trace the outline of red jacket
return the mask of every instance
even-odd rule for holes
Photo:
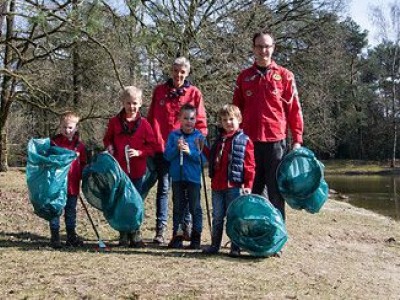
[[[169,133],[180,128],[179,115],[179,111],[182,106],[187,103],[191,104],[197,108],[197,119],[195,127],[201,131],[205,137],[207,133],[206,112],[204,107],[204,103],[202,95],[198,88],[192,85],[185,86],[179,90],[183,91],[178,95],[171,95],[176,89],[167,81],[166,83],[158,85],[154,90],[147,118],[153,129],[157,142],[156,152],[164,152],[165,148],[165,144],[168,138]]]
[[[68,195],[76,196],[79,195],[80,189],[80,184],[82,177],[82,172],[87,162],[86,148],[84,144],[80,141],[78,133],[77,135],[76,133],[71,141],[62,134],[59,134],[51,139],[51,144],[77,152],[79,156],[72,162],[69,170],[67,182],[68,182],[68,187],[67,191]]]
[[[296,86],[294,76],[290,71],[278,65],[274,61],[270,64],[268,73],[264,76],[257,68],[255,64],[251,67],[241,72],[238,76],[233,98],[233,104],[238,106],[243,116],[242,128],[253,142],[275,142],[287,138],[288,127],[290,128],[293,140],[293,143],[302,143],[303,127],[303,119]]]
[[[132,179],[137,179],[143,176],[146,171],[146,162],[147,156],[152,156],[154,152],[155,140],[152,128],[146,119],[146,118],[140,116],[135,120],[130,122],[126,121],[125,112],[121,111],[118,115],[109,120],[108,127],[103,140],[104,145],[107,149],[108,145],[112,145],[114,149],[113,155],[123,170]],[[140,155],[137,157],[132,157],[129,159],[130,165],[130,174],[128,174],[127,164],[125,154],[125,146],[129,144],[129,147],[140,151]],[[126,126],[125,132],[124,130],[124,126]]]
[[[242,187],[241,184],[233,183],[228,180],[228,172],[229,156],[231,155],[233,134],[230,134],[225,141],[221,157],[220,158],[219,163],[214,162],[215,166],[215,172],[213,177],[211,181],[211,186],[212,190],[223,190],[234,187]],[[253,142],[249,139],[246,146],[245,150],[244,167],[244,177],[243,188],[252,188],[254,180],[255,174],[255,170],[254,147]],[[204,152],[208,159],[210,155],[210,149],[204,146]],[[216,153],[220,153],[222,142],[220,142],[216,148]]]

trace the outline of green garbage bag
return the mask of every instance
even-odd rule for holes
[[[66,204],[67,196],[67,179],[70,166],[73,161],[77,156],[76,152],[56,146],[52,146],[48,137],[43,139],[31,139],[28,143],[28,147],[27,151],[28,155],[26,170],[26,176],[29,198],[34,208],[34,213],[40,217],[49,221],[61,215]]]
[[[324,179],[324,165],[319,161],[317,159],[312,151],[304,147],[301,147],[292,151],[285,156],[278,167],[276,176],[279,190],[282,196],[291,208],[299,210],[303,209],[311,213],[317,213],[321,208],[328,198],[329,193],[329,189],[328,185]]]
[[[116,160],[107,152],[103,152],[98,154],[93,158],[92,162],[85,167],[83,171],[82,182],[82,190],[87,201],[96,208],[102,211],[104,216],[112,228],[118,231],[130,232],[138,230],[143,220],[144,210],[142,198],[134,186],[129,178],[121,168]]]
[[[268,200],[261,196],[253,194],[243,195],[234,200],[229,206],[227,212],[226,232],[231,241],[252,255],[262,257],[270,256],[280,251],[287,240],[287,230],[281,214]]]

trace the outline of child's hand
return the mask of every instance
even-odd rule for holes
[[[249,188],[242,188],[242,194],[246,195],[247,194],[251,194],[251,189]]]
[[[114,153],[114,149],[113,145],[109,145],[107,148],[107,150],[112,156]]]
[[[179,151],[181,151],[186,154],[190,154],[190,149],[188,144],[183,138],[179,138],[181,139],[178,139],[178,147]]]
[[[140,151],[132,148],[131,147],[128,151],[128,156],[131,157],[136,157],[140,156]]]

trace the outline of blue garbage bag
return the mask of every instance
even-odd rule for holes
[[[118,231],[131,232],[139,229],[143,220],[144,212],[144,208],[142,198],[127,175],[126,175],[112,155],[107,152],[103,152],[98,154],[93,158],[92,162],[85,167],[83,171],[82,182],[82,191],[87,201],[96,208],[102,211],[104,216],[112,228]]]
[[[328,185],[324,179],[324,165],[319,161],[318,161],[313,152],[305,147],[301,147],[292,151],[285,156],[278,167],[276,176],[279,190],[282,196],[291,208],[299,210],[303,209],[311,213],[317,213],[328,199],[329,191]]]
[[[77,156],[76,152],[56,146],[52,146],[48,137],[44,139],[31,139],[28,143],[28,156],[26,170],[26,175],[29,197],[34,209],[34,213],[40,217],[49,221],[61,215],[66,204],[67,196],[67,179],[70,166],[73,161]]]
[[[254,256],[265,257],[273,255],[281,250],[287,240],[287,232],[285,224],[281,214],[267,199],[259,195],[250,194],[248,195],[243,195],[234,200],[229,206],[227,212],[226,232],[231,241]]]

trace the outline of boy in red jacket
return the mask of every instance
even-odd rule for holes
[[[116,116],[110,119],[106,133],[103,140],[105,146],[109,153],[115,157],[121,167],[131,180],[138,192],[141,193],[144,176],[146,172],[146,163],[147,157],[153,155],[156,140],[151,126],[145,118],[141,116],[139,109],[142,105],[142,90],[134,86],[129,86],[124,88],[120,97],[123,108]],[[135,232],[120,232],[119,244],[122,246],[141,247],[146,246],[142,240],[140,229]]]
[[[215,254],[219,252],[222,239],[224,222],[227,210],[231,202],[241,195],[241,193],[250,193],[253,184],[255,173],[254,147],[252,142],[246,134],[239,128],[242,118],[239,108],[236,106],[227,104],[223,106],[218,113],[218,118],[219,122],[222,126],[221,132],[217,139],[210,149],[204,148],[206,154],[209,158],[209,174],[211,178],[212,198],[212,204],[213,208],[212,215],[212,245],[202,251],[207,254]],[[229,256],[236,257],[240,255],[240,250],[238,246],[232,242]]]
[[[74,112],[67,112],[60,116],[60,133],[51,139],[51,144],[57,146],[65,148],[74,151],[78,154],[78,157],[73,161],[69,170],[67,182],[68,183],[67,198],[66,205],[64,211],[65,223],[67,234],[67,238],[66,245],[72,247],[82,246],[83,242],[75,232],[76,224],[76,212],[77,200],[80,190],[80,183],[82,176],[82,171],[87,161],[85,145],[81,141],[77,129],[77,125],[79,121],[79,117]],[[51,241],[51,246],[56,249],[61,248],[61,242],[59,233],[60,225],[59,216],[50,221]]]

